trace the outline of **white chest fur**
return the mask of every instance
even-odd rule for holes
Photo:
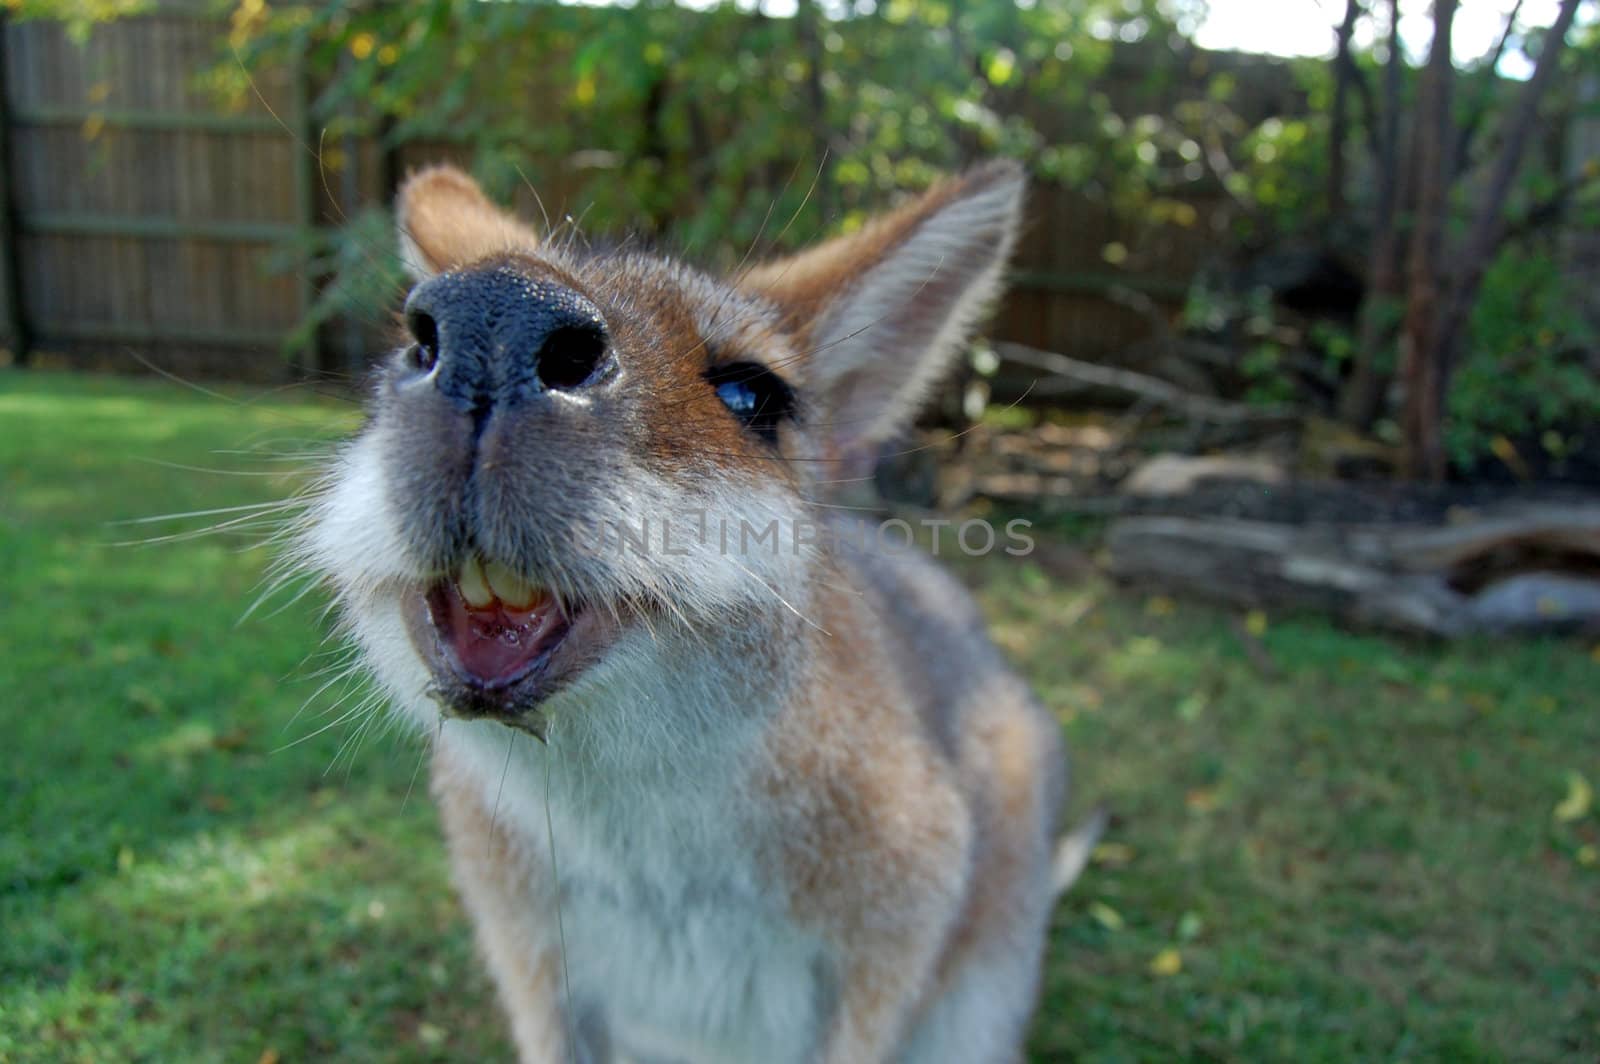
[[[524,735],[512,740],[503,728],[453,723],[443,733],[453,752],[467,761],[502,823],[556,869],[561,886],[560,924],[547,932],[566,941],[566,988],[574,1013],[603,1019],[614,1050],[627,1059],[694,1064],[803,1060],[812,1052],[821,1011],[829,1007],[829,965],[821,942],[787,918],[786,905],[757,867],[752,824],[732,759],[645,777],[619,777],[559,756]]]
[[[564,874],[563,918],[574,997],[598,1004],[617,1048],[632,1057],[713,1064],[786,1059],[774,1054],[775,1046],[789,1050],[792,1060],[804,1059],[814,1037],[821,953],[819,944],[776,914],[766,899],[711,863],[666,883],[625,864],[603,868],[589,861],[582,870]]]

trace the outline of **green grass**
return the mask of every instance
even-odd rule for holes
[[[343,728],[282,748],[316,729],[316,707],[289,723],[317,686],[318,604],[307,602],[236,625],[270,556],[244,535],[132,548],[111,543],[165,530],[111,521],[271,499],[293,487],[292,476],[221,476],[171,466],[275,469],[262,450],[299,451],[350,429],[349,406],[272,398],[240,404],[157,383],[11,373],[0,384],[0,1034],[0,1061],[504,1060],[503,1028],[448,883],[433,812],[422,790],[407,801],[418,748],[384,737],[340,758]],[[1103,799],[1117,814],[1106,848],[1056,914],[1034,1060],[1576,1060],[1600,1053],[1600,822],[1553,817],[1574,772],[1600,785],[1600,669],[1587,647],[1563,641],[1425,647],[1342,633],[1315,619],[1270,618],[1260,639],[1274,667],[1251,660],[1225,612],[1125,595],[1098,583],[1058,585],[1033,566],[998,560],[971,568],[1002,641],[1060,715],[1074,750],[1078,808]]]

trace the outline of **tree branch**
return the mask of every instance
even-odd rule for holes
[[[1519,218],[1506,224],[1495,246],[1496,251],[1513,241],[1532,235],[1541,229],[1560,220],[1567,207],[1576,196],[1591,186],[1600,185],[1600,167],[1585,169],[1565,182],[1551,194],[1530,206]]]
[[[1491,109],[1492,100],[1499,80],[1496,70],[1514,34],[1516,25],[1524,0],[1517,0],[1508,14],[1501,34],[1484,67],[1481,82],[1471,108],[1460,129],[1455,154],[1457,172],[1463,172],[1467,167],[1472,143]]]
[[[1506,228],[1504,206],[1522,162],[1526,147],[1538,122],[1539,106],[1556,74],[1567,37],[1581,0],[1564,0],[1554,23],[1546,34],[1534,72],[1515,105],[1504,117],[1504,139],[1461,255],[1455,259],[1463,265],[1449,301],[1449,308],[1441,327],[1443,345],[1440,350],[1449,359],[1460,323],[1475,299],[1489,261],[1500,244]]]
[[[1049,374],[1059,380],[1040,382],[1032,394],[1048,395],[1091,388],[1102,388],[1127,393],[1201,421],[1228,423],[1295,420],[1294,412],[1281,407],[1259,407],[1191,394],[1159,378],[1131,371],[1112,368],[1009,342],[999,342],[994,346],[1004,360]]]

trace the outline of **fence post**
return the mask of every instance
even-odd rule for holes
[[[294,114],[292,121],[293,136],[303,146],[298,165],[293,168],[296,221],[303,230],[303,237],[309,239],[314,235],[319,223],[319,209],[316,185],[321,164],[319,131],[314,127],[311,109],[310,69],[305,54],[296,56],[291,70]],[[308,335],[306,346],[297,356],[297,369],[302,376],[315,376],[323,371],[319,328],[313,328]],[[308,268],[302,268],[298,278],[299,308],[303,320],[310,319],[317,297],[317,281]]]
[[[8,23],[6,10],[0,6],[0,286],[0,298],[5,304],[5,327],[10,339],[14,367],[24,367],[29,360],[31,340],[21,291],[19,229],[11,166],[13,156],[6,56],[8,37]]]

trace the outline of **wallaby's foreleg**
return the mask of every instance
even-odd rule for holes
[[[486,959],[511,1025],[520,1060],[525,1064],[570,1064],[566,1025],[561,1008],[561,974],[558,942],[541,919],[540,887],[545,877],[501,827],[492,826],[491,816],[470,786],[462,785],[436,763],[433,786],[449,846],[454,878],[476,931],[480,951]],[[580,1051],[577,1060],[587,1060],[589,1055]]]

